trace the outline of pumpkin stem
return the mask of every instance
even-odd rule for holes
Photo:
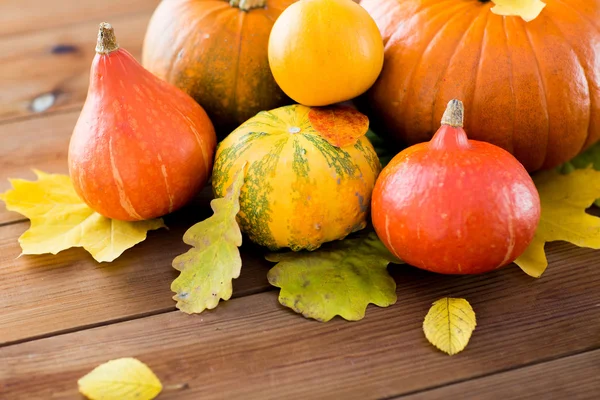
[[[113,27],[108,23],[104,22],[100,24],[99,29],[96,49],[95,49],[98,54],[108,54],[118,49],[119,47],[115,35]]]
[[[464,121],[464,107],[463,103],[459,100],[453,98],[448,104],[441,121],[441,125],[449,125],[455,127],[463,127]]]
[[[255,8],[264,8],[266,5],[266,0],[230,0],[229,4],[233,7],[237,7],[241,10],[244,11],[248,11]]]

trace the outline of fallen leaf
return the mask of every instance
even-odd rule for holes
[[[595,170],[600,171],[600,141],[570,161],[564,164],[560,169],[562,173],[567,174],[577,169],[582,169],[589,168],[591,165]],[[600,198],[593,203],[600,208]]]
[[[428,341],[440,350],[450,355],[454,355],[465,349],[476,326],[476,317],[473,309],[467,300],[460,298],[443,298],[433,303],[423,322],[423,330]]]
[[[355,321],[364,318],[367,305],[372,303],[380,307],[388,307],[396,302],[396,283],[387,271],[388,263],[402,263],[391,254],[379,240],[374,231],[363,237],[335,242],[323,247],[319,250],[311,252],[299,252],[279,253],[267,255],[266,260],[279,263],[268,272],[268,279],[271,285],[281,288],[279,302],[306,317],[325,322],[338,315],[347,320]]]
[[[359,138],[363,136],[367,133],[369,126],[369,122],[368,117],[351,107],[345,106],[331,106],[327,107],[312,108],[308,114],[309,120],[314,130],[329,143],[334,146],[341,148],[347,146],[356,144]]]
[[[520,16],[524,21],[529,22],[537,18],[546,5],[546,4],[539,0],[492,0],[495,6],[491,8],[492,13],[503,16]]]
[[[142,362],[134,358],[122,358],[109,361],[97,367],[78,381],[79,390],[81,394],[92,400],[128,400],[132,399],[139,400],[150,400],[155,398],[162,390],[162,384],[153,372]]]
[[[600,218],[589,215],[585,211],[600,195],[600,172],[591,168],[575,170],[566,175],[555,170],[538,173],[533,178],[540,196],[541,206],[541,218],[533,240],[525,251],[515,262],[524,272],[533,277],[540,277],[546,269],[548,264],[544,249],[545,243],[553,241],[567,241],[581,247],[600,249]]]
[[[95,212],[80,199],[74,189],[69,176],[57,174],[49,174],[35,170],[38,180],[30,181],[19,179],[11,179],[12,189],[0,195],[0,199],[4,201],[8,210],[18,212],[31,220],[31,226],[19,239],[23,254],[29,255],[50,253],[55,254],[72,247],[83,247],[99,262],[110,262],[120,256],[124,251],[145,240],[148,231],[165,227],[162,219],[128,222],[109,219]]]
[[[244,182],[243,167],[234,178],[224,197],[212,200],[211,205],[214,214],[207,219],[192,226],[184,235],[183,239],[185,243],[194,247],[184,254],[175,258],[172,265],[182,273],[172,283],[171,290],[177,294],[172,298],[177,301],[177,308],[186,313],[200,313],[207,309],[214,309],[221,299],[228,300],[232,294],[232,280],[239,277],[241,270],[241,259],[238,247],[242,245],[242,235],[235,217],[240,209],[239,200],[241,188]]]

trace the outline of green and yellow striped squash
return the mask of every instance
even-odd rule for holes
[[[381,167],[377,156],[369,140],[364,135],[354,144],[339,148],[332,145],[319,135],[312,126],[308,118],[309,107],[297,104],[259,113],[244,123],[219,144],[213,169],[212,182],[215,196],[223,197],[236,172],[246,165],[245,180],[241,192],[238,219],[241,228],[253,242],[274,250],[282,248],[314,250],[326,242],[344,238],[349,234],[365,227],[373,188]]]

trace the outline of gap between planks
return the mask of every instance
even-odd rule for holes
[[[511,376],[518,373],[522,376],[530,376],[533,369],[541,370],[546,369],[557,364],[568,364],[578,358],[589,358],[598,371],[590,373],[596,378],[600,375],[600,345],[579,351],[575,351],[562,357],[550,357],[549,359],[525,364],[474,377],[470,379],[464,379],[449,383],[396,396],[388,397],[380,400],[419,400],[428,399],[447,398],[453,394],[460,393],[469,393],[467,386],[473,385],[488,388],[489,392],[489,380],[499,380],[506,384],[503,380],[509,380]],[[587,391],[594,394],[588,398],[595,399],[597,394],[600,389],[600,379],[596,379],[595,387]],[[537,399],[542,393],[534,394],[527,393],[528,398]],[[518,399],[524,399],[522,391]],[[479,399],[483,399],[482,395],[478,393]],[[577,399],[581,400],[583,397],[578,396]],[[504,395],[502,399],[508,399]],[[497,399],[497,394],[493,397]],[[572,396],[573,392],[568,394]]]
[[[597,333],[600,326],[594,307],[600,300],[600,293],[594,290],[600,277],[592,252],[585,258],[567,260],[568,255],[540,281],[527,278],[515,267],[480,276],[458,278],[439,276],[404,267],[396,268],[399,302],[386,310],[371,305],[364,320],[351,323],[336,319],[326,324],[308,320],[280,306],[273,291],[247,296],[223,303],[215,310],[191,317],[178,312],[171,312],[16,345],[0,349],[0,355],[6,362],[5,380],[15,396],[28,394],[36,398],[51,395],[56,390],[62,399],[76,396],[75,380],[100,363],[116,357],[134,356],[147,363],[167,386],[176,383],[188,383],[190,389],[175,393],[165,392],[163,398],[194,399],[203,394],[215,399],[223,393],[242,398],[260,394],[262,398],[307,398],[318,393],[320,398],[387,398],[468,381],[525,366],[529,366],[600,348]],[[424,340],[421,326],[424,315],[432,300],[447,295],[464,297],[470,300],[478,314],[479,323],[471,342],[463,353],[450,357],[434,349]],[[36,376],[36,385],[28,385],[27,377]],[[571,274],[571,268],[577,268],[581,274]],[[553,318],[545,323],[539,322],[549,315]],[[489,282],[494,285],[476,285]]]

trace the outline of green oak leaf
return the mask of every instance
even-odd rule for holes
[[[242,263],[238,247],[242,245],[242,235],[235,217],[240,209],[239,198],[244,179],[243,169],[236,174],[225,196],[211,201],[211,207],[214,212],[213,216],[192,226],[184,235],[183,239],[185,243],[194,247],[187,252],[173,259],[172,267],[182,272],[172,283],[171,290],[177,294],[172,298],[177,301],[177,308],[186,313],[200,313],[207,309],[212,309],[216,307],[221,299],[228,300],[232,294],[232,280],[239,277],[241,270]]]
[[[331,243],[314,252],[297,252],[268,254],[266,260],[279,263],[268,272],[268,279],[271,285],[281,288],[279,302],[306,317],[325,322],[338,315],[347,320],[354,321],[364,318],[367,306],[371,303],[381,307],[388,307],[397,301],[395,280],[387,273],[388,263],[402,263],[389,252],[377,237],[376,233],[372,232],[364,236]]]

